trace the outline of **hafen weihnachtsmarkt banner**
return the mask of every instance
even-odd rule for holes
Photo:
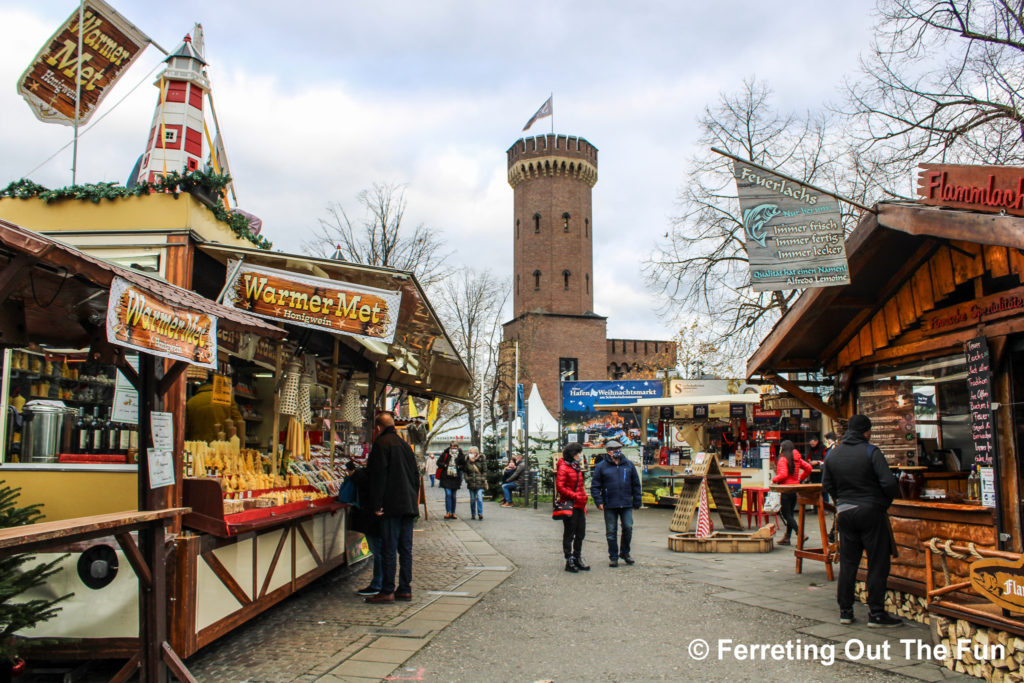
[[[76,79],[80,79],[81,93],[77,115],[79,125],[87,122],[111,87],[140,55],[150,41],[146,35],[102,0],[86,0],[80,27],[77,7],[38,53],[18,82],[18,91],[29,104],[37,118],[44,122],[74,125],[76,120],[76,101],[79,91]],[[79,40],[82,44],[81,69],[79,73]]]
[[[608,380],[604,381],[584,381],[564,382],[562,388],[562,423],[564,431],[582,433],[584,443],[599,445],[610,439],[614,438],[629,446],[639,441],[639,411],[597,411],[595,405],[614,403],[628,403],[640,398],[660,398],[663,394],[663,380]]]
[[[803,185],[739,161],[733,161],[750,270],[751,286],[755,291],[764,291],[844,285],[850,282],[841,217],[837,200]]]

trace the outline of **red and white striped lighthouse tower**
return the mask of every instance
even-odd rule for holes
[[[179,46],[164,60],[167,65],[155,83],[160,91],[146,150],[141,162],[137,181],[153,181],[155,177],[175,171],[182,172],[196,171],[203,167],[203,138],[205,130],[203,110],[204,97],[211,87],[205,71],[206,63],[203,57],[202,25],[196,24],[194,31],[195,41],[188,34]]]

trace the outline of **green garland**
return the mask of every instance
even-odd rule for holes
[[[0,192],[0,198],[8,197],[20,199],[38,198],[47,203],[68,199],[85,200],[98,203],[102,200],[112,200],[129,197],[138,197],[154,193],[169,193],[176,197],[182,192],[195,193],[215,198],[213,205],[206,204],[216,219],[227,224],[234,234],[253,243],[257,248],[270,250],[272,243],[262,236],[252,234],[249,228],[249,219],[243,214],[225,209],[221,202],[226,187],[230,181],[230,175],[203,171],[197,171],[183,174],[173,171],[165,175],[157,176],[155,182],[142,181],[130,188],[111,182],[68,186],[51,190],[29,180],[21,179],[12,182]]]

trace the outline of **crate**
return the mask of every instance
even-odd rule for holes
[[[713,532],[710,538],[704,539],[697,539],[694,532],[671,534],[668,538],[668,548],[675,552],[720,553],[764,553],[773,551],[773,538],[756,533],[752,534],[729,532]]]

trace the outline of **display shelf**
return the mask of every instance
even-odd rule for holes
[[[223,538],[230,538],[240,534],[281,525],[293,520],[339,510],[350,506],[330,498],[297,502],[265,508],[254,508],[231,514],[225,514],[223,494],[219,479],[207,478],[185,478],[183,482],[183,504],[193,510],[183,518],[183,526]],[[313,486],[298,487],[313,494],[317,493]],[[245,492],[258,495],[274,490]]]

